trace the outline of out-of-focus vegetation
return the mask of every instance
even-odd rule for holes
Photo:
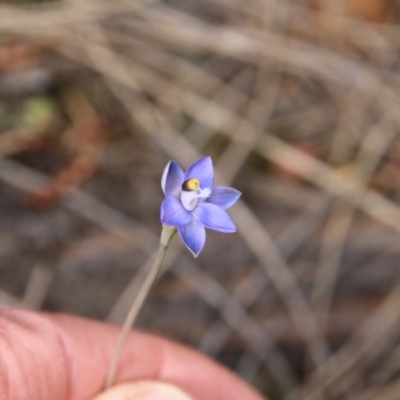
[[[219,235],[209,232],[205,250],[195,261],[176,239],[167,258],[163,274],[138,320],[140,326],[197,347],[229,366],[274,399],[340,399],[381,400],[398,398],[400,363],[400,281],[399,277],[400,221],[400,55],[400,2],[387,0],[300,0],[116,1],[73,0],[67,1],[2,1],[0,9],[0,303],[63,312],[70,312],[121,323],[157,248],[160,227],[158,217],[162,195],[159,182],[164,165],[172,158],[187,166],[202,154],[213,155],[219,183],[239,188],[244,197],[230,212],[238,227],[238,235]]]

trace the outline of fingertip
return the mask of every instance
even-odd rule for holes
[[[195,399],[179,388],[171,384],[155,381],[140,381],[131,383],[115,386],[90,400],[195,400]]]

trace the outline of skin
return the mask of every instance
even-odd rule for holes
[[[119,327],[72,316],[38,313],[24,310],[8,309],[0,309],[0,400],[30,400],[34,399],[49,400],[87,400],[102,392],[106,371],[119,331]],[[260,400],[264,398],[232,373],[199,353],[165,339],[133,330],[128,340],[122,356],[116,379],[116,383],[150,380],[170,383],[179,387],[197,400],[229,399],[234,400]]]

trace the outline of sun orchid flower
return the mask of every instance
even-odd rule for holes
[[[204,246],[205,242],[205,228],[227,233],[231,233],[236,231],[235,225],[225,210],[234,204],[242,193],[230,187],[214,186],[214,168],[210,157],[205,157],[192,164],[185,173],[178,163],[172,160],[165,167],[162,177],[161,184],[165,197],[161,205],[161,222],[165,225],[171,226],[177,229],[182,240],[186,246],[196,258]]]

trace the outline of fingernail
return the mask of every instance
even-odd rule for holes
[[[179,388],[167,383],[151,381],[142,381],[138,382],[120,385],[111,388],[91,400],[195,400]]]

